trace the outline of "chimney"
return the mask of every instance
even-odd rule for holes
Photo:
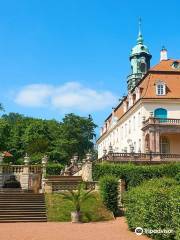
[[[115,109],[116,108],[112,107],[112,117],[114,117],[115,113]]]
[[[168,59],[167,54],[167,49],[163,46],[161,51],[160,54],[160,61],[167,60]]]

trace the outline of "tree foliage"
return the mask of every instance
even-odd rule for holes
[[[0,119],[0,151],[8,151],[12,153],[14,157],[13,162],[17,161],[23,157],[26,152],[30,155],[33,162],[37,162],[41,155],[48,154],[51,161],[63,163],[67,163],[76,152],[80,157],[81,160],[87,151],[93,150],[93,141],[95,134],[95,130],[96,126],[93,122],[92,118],[90,117],[87,118],[78,116],[74,114],[66,114],[61,123],[55,120],[45,120],[26,117],[17,113],[10,113],[7,115],[3,115]]]

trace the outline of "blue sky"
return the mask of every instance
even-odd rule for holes
[[[0,100],[3,104],[7,112],[18,112],[30,116],[61,120],[65,113],[74,112],[83,116],[91,114],[98,125],[102,125],[104,120],[118,100],[126,91],[126,76],[130,73],[129,55],[130,49],[135,45],[138,31],[138,16],[142,17],[142,31],[145,41],[153,56],[151,63],[153,65],[159,62],[159,52],[163,44],[167,47],[169,58],[180,58],[180,32],[180,19],[179,15],[180,1],[147,1],[91,0],[32,0],[26,1],[22,0],[0,1],[0,89],[1,93]]]

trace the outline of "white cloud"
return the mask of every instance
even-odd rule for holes
[[[40,107],[46,105],[48,102],[48,98],[51,97],[51,96],[53,92],[53,87],[49,85],[39,84],[32,84],[34,85],[29,85],[25,87],[17,94],[15,98],[15,102],[20,105],[30,107]]]
[[[116,103],[117,99],[111,92],[107,91],[94,90],[90,88],[85,87],[77,82],[68,82],[63,85],[57,86],[42,84],[38,84],[28,85],[18,92],[15,98],[15,102],[20,105],[30,107],[39,107],[48,106],[52,108],[55,108],[62,111],[76,111],[76,110],[84,112],[95,111],[99,111],[112,106]]]

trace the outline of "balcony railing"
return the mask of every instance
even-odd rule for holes
[[[19,174],[23,173],[25,167],[27,167],[27,166],[23,165],[0,165],[3,174]],[[28,165],[28,172],[31,173],[37,174],[38,173],[42,173],[42,166],[40,165]]]
[[[96,161],[99,162],[110,162],[114,163],[129,162],[162,162],[171,162],[176,161],[174,162],[180,161],[180,154],[173,154],[157,153],[153,153],[149,152],[151,153],[111,153],[107,154],[101,158]]]
[[[150,117],[150,118],[144,121],[143,123],[143,127],[145,127],[149,125],[172,125],[170,126],[176,125],[174,126],[180,125],[180,119],[168,118],[156,118]]]

